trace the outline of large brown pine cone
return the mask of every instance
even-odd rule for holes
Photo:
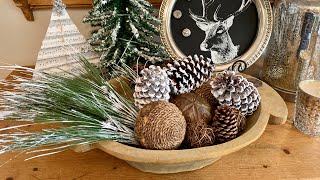
[[[223,143],[231,140],[237,137],[238,133],[244,129],[245,125],[245,118],[242,113],[238,110],[232,107],[225,105],[221,105],[215,112],[212,125],[215,132],[216,138],[220,143]]]

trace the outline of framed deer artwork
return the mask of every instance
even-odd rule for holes
[[[217,65],[217,70],[219,71],[232,68],[230,69],[241,71],[253,64],[263,53],[270,39],[272,28],[272,12],[269,0],[163,0],[160,10],[161,26],[161,38],[167,50],[172,58],[177,59],[190,55],[196,54],[200,54],[206,57],[210,57]]]

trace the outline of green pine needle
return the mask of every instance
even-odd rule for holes
[[[133,129],[138,110],[132,102],[118,94],[111,84],[104,80],[101,76],[99,71],[85,59],[82,56],[79,61],[83,65],[82,76],[75,76],[71,73],[69,77],[61,77],[44,73],[40,73],[26,68],[23,70],[33,72],[36,78],[30,80],[23,77],[15,77],[15,81],[23,82],[18,84],[4,80],[0,83],[8,86],[13,85],[17,91],[10,91],[0,90],[0,109],[4,109],[8,113],[2,118],[7,120],[22,121],[31,121],[33,126],[44,124],[53,124],[58,127],[43,130],[39,132],[28,132],[24,131],[22,126],[10,127],[18,131],[5,134],[1,134],[6,128],[0,129],[0,153],[11,151],[36,152],[40,152],[44,155],[48,152],[59,152],[74,146],[85,144],[92,144],[101,141],[114,141],[134,145],[138,144],[135,138]],[[131,71],[128,76],[134,76]],[[120,74],[126,74],[125,71]],[[40,147],[45,149],[39,150]],[[118,68],[123,71],[124,69]]]

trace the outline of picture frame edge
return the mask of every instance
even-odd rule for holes
[[[253,0],[256,6],[258,14],[258,25],[257,34],[255,39],[248,50],[240,56],[233,60],[229,63],[223,64],[216,64],[216,71],[222,71],[227,69],[236,71],[241,72],[256,62],[261,56],[267,47],[270,40],[273,26],[273,17],[271,4],[269,0]],[[183,54],[175,44],[173,40],[169,37],[168,33],[170,33],[170,29],[168,26],[171,17],[169,11],[174,4],[175,0],[163,0],[159,10],[159,17],[161,21],[160,26],[160,39],[169,55],[173,59],[183,59],[188,55]],[[245,62],[245,64],[242,63]]]

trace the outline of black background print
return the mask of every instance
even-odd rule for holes
[[[178,48],[186,55],[201,54],[207,57],[211,57],[211,52],[205,52],[200,50],[200,45],[205,38],[205,32],[198,28],[195,21],[190,17],[189,8],[195,15],[202,15],[202,5],[201,0],[177,0],[171,13],[171,22],[170,26],[173,38]],[[233,25],[229,30],[229,34],[235,46],[240,45],[240,48],[238,54],[240,56],[246,52],[250,47],[255,40],[258,28],[258,15],[256,7],[254,3],[252,2],[249,8],[244,11],[236,17],[235,17]],[[208,19],[213,21],[213,16],[216,9],[219,4],[222,4],[218,14],[218,17],[225,18],[239,9],[242,2],[242,0],[215,0],[213,4],[208,8]],[[174,18],[172,14],[176,10],[180,10],[182,13],[182,17],[179,19]],[[191,35],[187,38],[182,35],[182,31],[186,28],[191,30]],[[207,3],[210,0],[206,0]]]

